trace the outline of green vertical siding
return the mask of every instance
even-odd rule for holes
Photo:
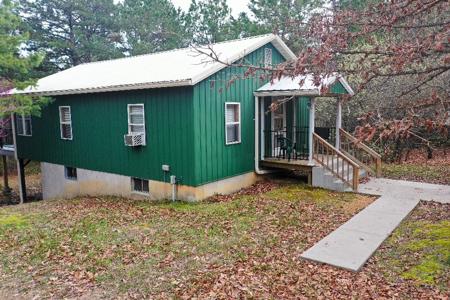
[[[347,90],[345,88],[341,83],[341,82],[338,81],[332,85],[330,91],[334,94],[348,94]]]
[[[197,185],[248,172],[254,170],[254,92],[267,81],[255,76],[245,79],[241,78],[247,68],[228,67],[202,81],[194,87],[194,103],[195,179]],[[241,102],[241,144],[225,145],[225,102]],[[274,48],[272,44],[268,44],[249,54],[245,58],[246,63],[259,64],[263,62],[265,47],[271,47],[273,56],[273,63],[277,64],[285,61],[280,53]],[[231,79],[236,79],[233,83],[229,84]]]
[[[308,97],[298,97],[296,100],[296,126],[300,129],[298,130],[303,130],[300,128],[309,128],[309,112],[310,98]],[[308,137],[307,130],[305,130],[301,135],[299,138],[298,145],[298,149],[302,149],[303,150],[307,153],[309,148],[308,143]]]
[[[60,96],[51,104],[43,110],[41,118],[33,117],[33,137],[18,137],[18,157],[93,170],[162,181],[165,177],[160,165],[167,164],[171,166],[171,173],[182,179],[183,184],[195,186],[252,171],[254,167],[254,92],[267,81],[255,75],[245,79],[241,78],[247,68],[227,67],[192,87],[186,87]],[[143,103],[145,107],[147,145],[143,147],[125,147],[122,136],[127,133],[127,104]],[[225,145],[225,102],[241,102],[241,144]],[[73,141],[60,140],[58,105],[71,105],[73,132]],[[284,59],[271,43],[249,54],[245,58],[246,63],[259,64],[263,62],[265,47],[272,48],[274,64],[282,63]],[[231,79],[236,80],[229,85]]]
[[[194,132],[192,118],[193,114],[192,97],[192,87],[183,87],[134,91],[85,94],[57,97],[55,101],[42,110],[42,117],[32,117],[33,137],[18,137],[18,157],[99,171],[163,181],[164,174],[160,167],[163,163],[171,166],[171,173],[182,178],[183,184],[194,185],[193,167],[194,151],[193,140]],[[143,103],[145,107],[145,117],[147,145],[143,147],[128,147],[124,145],[123,135],[127,133],[127,104]],[[58,105],[71,105],[73,132],[73,141],[60,140]]]

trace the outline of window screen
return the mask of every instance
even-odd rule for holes
[[[268,48],[265,48],[264,51],[264,65],[265,67],[269,67],[272,66],[272,49]]]
[[[61,138],[64,139],[68,140],[72,140],[73,136],[72,135],[72,125],[71,114],[71,110],[70,106],[61,106],[59,107],[60,121],[60,126]]]
[[[149,193],[149,184],[148,180],[146,180],[138,178],[132,178],[132,190],[136,192],[147,193]]]
[[[129,133],[145,133],[145,120],[144,105],[142,104],[132,104],[128,105],[128,129]]]
[[[16,117],[17,129],[17,134],[23,136],[30,136],[32,135],[32,131],[31,116],[19,115]]]
[[[225,108],[225,128],[226,144],[230,144],[239,143],[241,139],[240,108],[240,103],[226,103]]]

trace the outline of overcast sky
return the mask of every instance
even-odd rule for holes
[[[238,16],[240,12],[244,11],[248,12],[247,6],[248,2],[248,0],[227,0],[229,6],[232,10],[233,17],[234,16]],[[171,0],[177,8],[178,6],[184,10],[188,9],[191,2],[191,0]]]

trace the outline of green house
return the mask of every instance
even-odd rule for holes
[[[22,93],[50,96],[55,100],[43,109],[40,117],[15,115],[15,138],[16,156],[21,167],[27,159],[41,162],[42,185],[44,199],[50,198],[105,194],[142,197],[157,199],[172,197],[185,200],[200,200],[217,193],[229,193],[254,183],[260,175],[281,168],[292,168],[305,171],[313,182],[315,166],[321,166],[313,156],[314,112],[314,98],[322,96],[336,96],[353,92],[343,78],[337,76],[324,79],[320,87],[315,86],[307,75],[303,80],[287,77],[271,83],[261,70],[296,58],[292,52],[278,36],[270,34],[194,48],[188,48],[79,65],[39,80],[36,86]],[[249,74],[249,65],[256,66],[254,73]],[[336,125],[340,128],[340,113]],[[340,111],[340,101],[336,107]]]

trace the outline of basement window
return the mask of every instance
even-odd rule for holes
[[[71,110],[71,106],[60,106],[59,109],[60,125],[61,139],[66,140],[73,140],[72,129]]]
[[[240,103],[228,102],[225,105],[225,137],[226,145],[241,143],[241,138],[240,107]]]
[[[65,170],[65,178],[71,180],[77,180],[77,169],[73,167],[67,167],[66,165]]]
[[[24,136],[32,136],[32,125],[31,116],[26,116],[23,114],[21,115],[17,115],[16,121],[17,125],[17,135]]]
[[[147,180],[142,179],[138,178],[132,178],[131,183],[132,187],[132,191],[140,193],[143,193],[148,194],[149,192],[149,181]]]

